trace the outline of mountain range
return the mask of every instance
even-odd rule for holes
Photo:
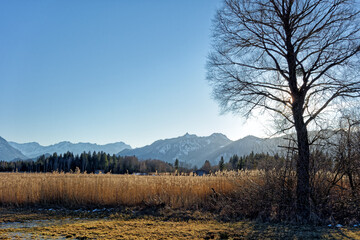
[[[19,159],[23,160],[30,159],[34,159],[42,155],[46,155],[55,153],[61,154],[65,153],[69,151],[75,154],[80,154],[85,151],[86,152],[91,152],[95,151],[98,152],[102,151],[111,154],[116,154],[126,148],[131,148],[131,146],[126,144],[122,142],[112,143],[104,145],[100,145],[91,143],[73,143],[66,141],[62,142],[52,145],[47,146],[43,146],[36,142],[24,143],[8,142],[4,139],[0,137],[0,160],[9,161]]]
[[[127,156],[135,155],[140,159],[149,159],[153,158],[161,160],[172,163],[177,159],[183,164],[190,165],[197,165],[200,163],[204,163],[206,156],[231,143],[232,141],[228,139],[224,134],[215,133],[207,137],[199,137],[188,133],[180,137],[156,141],[150,145],[144,147],[133,149],[126,149],[120,152],[118,155]]]
[[[6,161],[10,161],[16,159],[25,159],[27,158],[22,152],[17,149],[12,147],[6,140],[1,137],[0,138],[0,160]]]
[[[226,161],[235,154],[242,156],[250,154],[251,152],[258,153],[265,153],[274,154],[279,152],[282,150],[277,146],[284,144],[283,138],[272,138],[264,139],[253,136],[248,136],[233,142],[224,135],[219,133],[215,133],[207,137],[199,137],[195,135],[190,135],[188,133],[180,137],[156,141],[150,145],[139,148],[122,150],[118,155],[123,156],[136,156],[140,159],[157,159],[172,163],[177,159],[185,166],[194,166],[201,167],[207,159],[212,164],[218,164],[219,161],[222,155]]]
[[[47,146],[43,146],[36,142],[24,143],[8,142],[4,139],[0,137],[0,160],[10,161],[16,159],[35,159],[44,154],[52,154],[57,151],[58,155],[69,151],[75,154],[80,154],[84,152],[102,151],[111,154],[116,154],[122,156],[135,156],[142,160],[151,159],[157,159],[171,163],[174,163],[177,158],[181,165],[189,167],[194,166],[201,167],[207,159],[212,164],[217,164],[222,155],[226,161],[235,154],[242,156],[252,153],[250,152],[275,154],[281,150],[278,146],[284,144],[283,138],[271,138],[265,139],[252,136],[245,137],[236,141],[231,140],[221,133],[215,133],[209,136],[203,137],[186,133],[185,135],[174,138],[158,140],[151,144],[140,148],[132,149],[130,145],[120,142],[103,145],[99,145],[91,143],[72,143],[67,141]]]

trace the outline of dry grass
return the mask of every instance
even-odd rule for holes
[[[11,207],[43,206],[47,207],[56,206],[68,208],[139,207],[143,208],[162,207],[172,210],[178,209],[185,210],[200,210],[213,213],[221,220],[257,219],[267,221],[296,221],[295,208],[296,197],[295,190],[296,176],[291,172],[284,177],[281,171],[265,171],[256,170],[248,171],[218,173],[214,176],[175,176],[171,175],[153,176],[120,175],[106,174],[34,173],[0,173],[0,206]],[[339,223],[346,224],[358,224],[360,220],[360,195],[350,191],[345,178],[334,185],[329,184],[333,176],[330,174],[323,174],[314,178],[312,192],[312,222],[319,224]]]
[[[29,221],[30,225],[34,222],[34,226],[25,227],[20,224],[11,225],[11,228],[0,228],[0,239],[73,239],[360,239],[360,230],[357,228],[341,228],[315,227],[307,225],[292,225],[261,223],[249,221],[243,221],[228,223],[213,221],[165,221],[155,218],[146,218],[126,219],[122,218],[94,219],[89,218],[83,219],[73,219],[69,218],[61,219],[51,217],[45,222],[33,221]]]
[[[0,173],[0,203],[4,206],[54,205],[70,207],[89,207],[112,206],[162,205],[166,205],[175,208],[187,208],[197,206],[202,203],[213,193],[212,188],[219,193],[225,194],[233,190],[234,185],[227,176],[215,177],[166,176],[146,176],[124,175],[100,174],[75,174],[53,173]]]

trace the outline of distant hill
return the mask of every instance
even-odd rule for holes
[[[207,159],[213,165],[218,164],[222,155],[226,162],[235,154],[242,156],[250,154],[251,152],[258,153],[264,153],[275,154],[283,150],[278,147],[280,145],[287,145],[282,137],[278,138],[272,138],[264,139],[253,136],[248,136],[233,142],[224,135],[220,133],[215,133],[209,136],[201,137],[191,134],[186,133],[185,135],[179,137],[155,141],[154,143],[140,148],[133,149],[127,144],[120,142],[103,145],[88,143],[72,143],[67,141],[48,146],[43,146],[36,142],[22,143],[8,142],[2,138],[1,147],[5,150],[0,151],[0,157],[7,160],[12,160],[16,158],[21,159],[25,159],[29,158],[34,159],[44,154],[46,155],[55,153],[62,154],[70,151],[74,154],[80,154],[84,152],[102,151],[111,154],[116,154],[122,156],[135,156],[143,160],[152,159],[156,159],[172,163],[177,159],[180,161],[180,165],[191,167],[194,166],[201,167]]]
[[[248,136],[236,141],[232,141],[222,134],[216,133],[206,137],[199,137],[195,135],[186,134],[180,137],[162,140],[159,140],[150,145],[143,147],[129,150],[127,149],[122,151],[117,155],[125,156],[134,155],[141,159],[157,159],[172,163],[174,163],[175,159],[179,159],[179,161],[192,166],[196,166],[200,167],[204,164],[205,160],[209,160],[212,165],[216,164],[217,165],[222,155],[227,162],[230,157],[236,154],[240,156],[248,155],[252,152],[257,153],[264,153],[275,154],[283,150],[277,146],[286,144],[283,138],[274,138],[264,139],[253,136]]]
[[[129,150],[129,149],[124,150],[118,153],[118,155],[125,156],[129,156],[134,155],[141,159],[157,159],[172,163],[177,159],[181,162],[192,166],[196,165],[201,167],[205,160],[207,155],[216,151],[232,142],[224,135],[219,133],[215,133],[207,137],[198,137],[198,136],[186,133],[186,134],[180,137],[156,141],[150,145],[143,147]]]
[[[248,136],[233,142],[224,147],[217,150],[212,153],[210,153],[207,157],[212,164],[217,164],[223,155],[226,162],[236,153],[239,157],[249,155],[251,152],[256,153],[269,153],[271,156],[277,153],[281,153],[284,149],[278,146],[287,146],[288,142],[282,137],[272,138],[260,138],[253,136]]]
[[[56,152],[60,154],[68,152],[72,152],[74,154],[80,154],[85,151],[86,152],[91,152],[95,151],[98,152],[102,151],[111,154],[115,154],[127,148],[131,149],[131,146],[126,144],[122,142],[112,143],[104,145],[100,145],[91,143],[73,143],[66,141],[55,144],[47,146],[43,146],[36,142],[24,143],[8,142],[12,147],[17,149],[30,158],[35,158],[41,155],[46,154],[52,154]]]
[[[12,147],[6,140],[1,137],[0,138],[0,161],[9,161],[13,160],[18,159],[24,160],[28,158],[28,157],[23,154],[17,149]]]

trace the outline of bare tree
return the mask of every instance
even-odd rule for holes
[[[335,154],[336,164],[335,168],[338,173],[342,176],[347,175],[348,179],[351,190],[354,197],[356,196],[358,185],[357,180],[360,175],[359,168],[360,164],[359,159],[359,147],[360,121],[358,113],[349,113],[343,115],[340,120],[340,124],[339,129],[336,134],[337,134],[337,138],[335,142]]]
[[[308,128],[317,121],[319,115],[338,101],[360,97],[360,79],[357,73],[359,66],[360,37],[359,28],[359,13],[356,1],[346,0],[224,0],[224,6],[218,11],[214,20],[213,39],[213,50],[208,57],[208,79],[212,85],[214,97],[218,100],[224,111],[234,111],[248,115],[256,109],[268,110],[281,116],[283,120],[283,130],[291,130],[295,129],[298,153],[297,168],[296,211],[300,219],[307,220],[310,214],[309,158],[310,154],[309,145]]]

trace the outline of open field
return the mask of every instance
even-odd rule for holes
[[[135,207],[152,211],[159,209],[194,211],[199,211],[214,214],[219,221],[236,221],[244,219],[253,219],[276,222],[283,221],[292,222],[297,218],[294,214],[295,194],[295,175],[290,172],[285,178],[280,171],[268,171],[254,170],[252,171],[227,172],[212,176],[176,176],[172,175],[148,176],[104,174],[38,173],[0,173],[0,206],[5,207],[65,208],[70,209],[120,208]],[[358,195],[351,191],[345,178],[338,181],[335,185],[331,183],[332,173],[321,172],[314,177],[312,194],[313,204],[313,221],[317,224],[359,224],[360,212]]]
[[[0,209],[0,239],[360,239],[360,227],[317,227],[305,225],[299,226],[293,225],[262,223],[251,221],[223,222],[207,219],[177,220],[173,218],[167,219],[163,217],[157,217],[144,215],[139,217],[130,214],[114,214],[113,211],[101,211],[92,213],[88,213],[76,211],[68,212],[70,211],[38,210],[36,212],[29,210],[20,210]]]
[[[234,182],[230,181],[229,177],[200,177],[178,176],[140,176],[130,175],[96,174],[32,173],[0,173],[0,203],[4,206],[55,205],[76,208],[87,206],[88,207],[98,207],[109,206],[113,207],[122,206],[132,206],[145,205],[150,206],[165,205],[175,208],[184,208],[195,207],[206,202],[207,198],[215,191],[220,194],[225,194],[231,192],[234,188]]]

